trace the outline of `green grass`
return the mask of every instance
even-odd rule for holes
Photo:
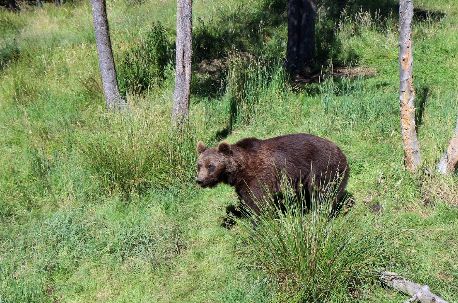
[[[60,8],[48,3],[41,9],[29,8],[18,14],[0,10],[0,302],[308,302],[321,301],[400,302],[408,298],[382,287],[372,275],[369,279],[365,273],[387,268],[428,286],[450,302],[458,301],[458,176],[410,175],[403,168],[398,105],[397,18],[393,1],[351,1],[337,28],[321,15],[319,60],[325,71],[344,63],[377,70],[374,77],[328,78],[296,90],[288,84],[281,66],[286,47],[285,1],[194,1],[194,77],[189,129],[178,137],[169,126],[174,77],[172,65],[165,67],[165,45],[174,40],[175,1],[115,1],[107,3],[115,58],[119,67],[140,49],[157,51],[161,55],[135,59],[139,66],[152,68],[135,71],[120,67],[121,79],[142,75],[141,90],[126,91],[131,110],[124,115],[105,113],[89,3],[66,4]],[[243,222],[230,231],[219,227],[226,206],[237,201],[232,188],[223,186],[203,191],[193,184],[196,140],[211,144],[226,136],[231,143],[248,136],[264,138],[287,133],[308,132],[334,140],[348,156],[351,172],[348,188],[357,203],[348,215],[337,218],[330,226],[335,233],[316,261],[326,264],[339,243],[349,243],[336,267],[323,265],[323,275],[305,275],[288,283],[276,277],[267,257],[249,253],[257,247],[246,238],[253,230],[243,229]],[[446,15],[414,22],[414,69],[418,108],[424,108],[419,129],[423,170],[433,170],[453,131],[457,106],[458,5],[453,1],[416,1],[417,8]],[[268,246],[264,255],[286,262],[314,256],[309,253],[279,257]],[[150,41],[153,24],[163,24],[159,37],[168,41],[158,45]],[[285,226],[298,227],[292,217],[274,226],[279,233],[287,233]],[[213,72],[201,68],[200,61],[224,69]],[[331,11],[322,8],[321,13],[334,18]],[[286,271],[294,275],[297,262]],[[359,281],[349,287],[348,281]]]
[[[250,220],[240,221],[243,231],[247,234],[245,251],[246,257],[251,263],[260,268],[278,285],[281,292],[289,301],[300,302],[352,302],[356,300],[364,301],[364,290],[369,286],[373,286],[377,281],[379,270],[390,263],[389,248],[384,247],[384,234],[377,229],[380,224],[376,217],[362,215],[366,210],[360,207],[353,207],[352,211],[333,218],[333,203],[336,197],[335,189],[330,186],[323,192],[312,196],[311,204],[307,205],[299,201],[289,182],[283,182],[282,189],[284,196],[282,208],[267,199],[258,202],[263,214]]]

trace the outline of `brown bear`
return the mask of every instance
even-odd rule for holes
[[[340,201],[343,196],[349,175],[349,169],[346,157],[340,149],[329,140],[309,134],[298,133],[281,136],[264,140],[253,138],[247,138],[231,145],[224,142],[220,143],[217,148],[206,148],[202,142],[197,143],[198,159],[197,167],[198,173],[196,181],[201,187],[212,187],[222,182],[233,186],[242,204],[242,210],[245,206],[249,207],[249,211],[259,214],[261,201],[266,201],[265,195],[273,195],[280,194],[281,188],[282,176],[286,176],[296,192],[309,201],[313,191],[323,190],[332,181],[338,180],[336,188],[336,201]],[[234,212],[234,208],[227,209]]]

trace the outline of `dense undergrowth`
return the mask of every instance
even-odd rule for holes
[[[444,177],[435,175],[435,165],[452,133],[458,106],[457,92],[458,6],[454,1],[418,1],[414,28],[415,84],[417,91],[418,127],[423,159],[421,174],[412,176],[404,171],[399,130],[396,2],[350,0],[340,16],[331,1],[321,2],[316,66],[324,73],[344,66],[376,71],[374,76],[321,77],[319,82],[297,87],[289,85],[282,67],[286,43],[286,0],[194,1],[194,44],[192,96],[190,123],[185,132],[177,133],[169,126],[173,79],[175,1],[113,1],[108,3],[110,26],[120,83],[131,109],[123,115],[105,112],[101,89],[89,3],[69,3],[59,7],[46,3],[43,8],[24,7],[20,13],[0,12],[0,302],[355,302],[399,302],[406,298],[382,287],[376,280],[376,271],[385,268],[427,285],[450,302],[458,301],[458,180],[456,176]],[[283,255],[272,254],[271,246],[260,247],[247,239],[243,221],[231,231],[219,227],[226,206],[236,201],[232,188],[224,186],[209,190],[198,189],[193,182],[195,166],[195,142],[200,139],[211,145],[224,138],[231,142],[250,135],[262,138],[293,132],[313,133],[333,140],[347,153],[352,171],[348,188],[356,202],[348,214],[333,221],[320,254],[297,253],[295,244],[286,248]],[[321,267],[321,275],[308,272],[297,278],[297,265],[314,257]],[[276,223],[272,232],[288,237],[288,227],[298,227],[293,216]]]

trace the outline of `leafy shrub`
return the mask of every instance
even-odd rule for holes
[[[119,84],[121,92],[125,95],[127,92],[140,93],[146,90],[152,86],[159,86],[165,79],[165,69],[171,58],[172,53],[171,50],[172,48],[168,40],[165,28],[159,23],[155,23],[143,39],[135,46],[127,52],[120,65],[119,72]]]
[[[382,255],[382,243],[381,239],[374,230],[369,231],[372,221],[353,210],[345,216],[332,218],[332,202],[336,196],[329,190],[325,194],[313,197],[310,208],[298,201],[294,192],[290,186],[284,186],[284,201],[281,207],[277,206],[272,202],[264,201],[261,216],[254,216],[255,230],[251,224],[242,223],[243,229],[247,231],[249,247],[246,253],[251,262],[265,271],[286,293],[295,295],[294,302],[328,302],[334,300],[341,302],[352,302],[361,294],[359,286],[364,282],[369,282],[375,277],[374,272],[381,263]]]

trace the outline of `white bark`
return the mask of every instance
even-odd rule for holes
[[[412,76],[413,64],[412,39],[411,26],[413,15],[413,0],[400,0],[399,12],[400,16],[400,49],[399,53],[400,75],[400,101],[401,123],[401,130],[404,147],[404,160],[406,168],[412,172],[416,171],[420,163],[420,149],[416,131],[414,99],[415,95],[413,84],[413,74]]]
[[[175,125],[180,126],[187,121],[189,112],[190,87],[191,83],[191,67],[192,45],[192,0],[177,0],[177,14],[176,19],[177,25],[176,48],[176,67],[175,90],[173,95],[174,101],[172,113],[172,120]]]
[[[109,31],[105,0],[91,0],[92,5],[93,19],[97,49],[99,61],[99,67],[100,69],[107,109],[113,109],[122,110],[127,106],[126,102],[121,96],[119,92],[116,75],[116,71],[113,56]]]
[[[450,141],[448,148],[439,161],[437,169],[441,174],[445,174],[452,173],[455,169],[458,163],[458,117],[457,119],[456,126],[454,135]]]

